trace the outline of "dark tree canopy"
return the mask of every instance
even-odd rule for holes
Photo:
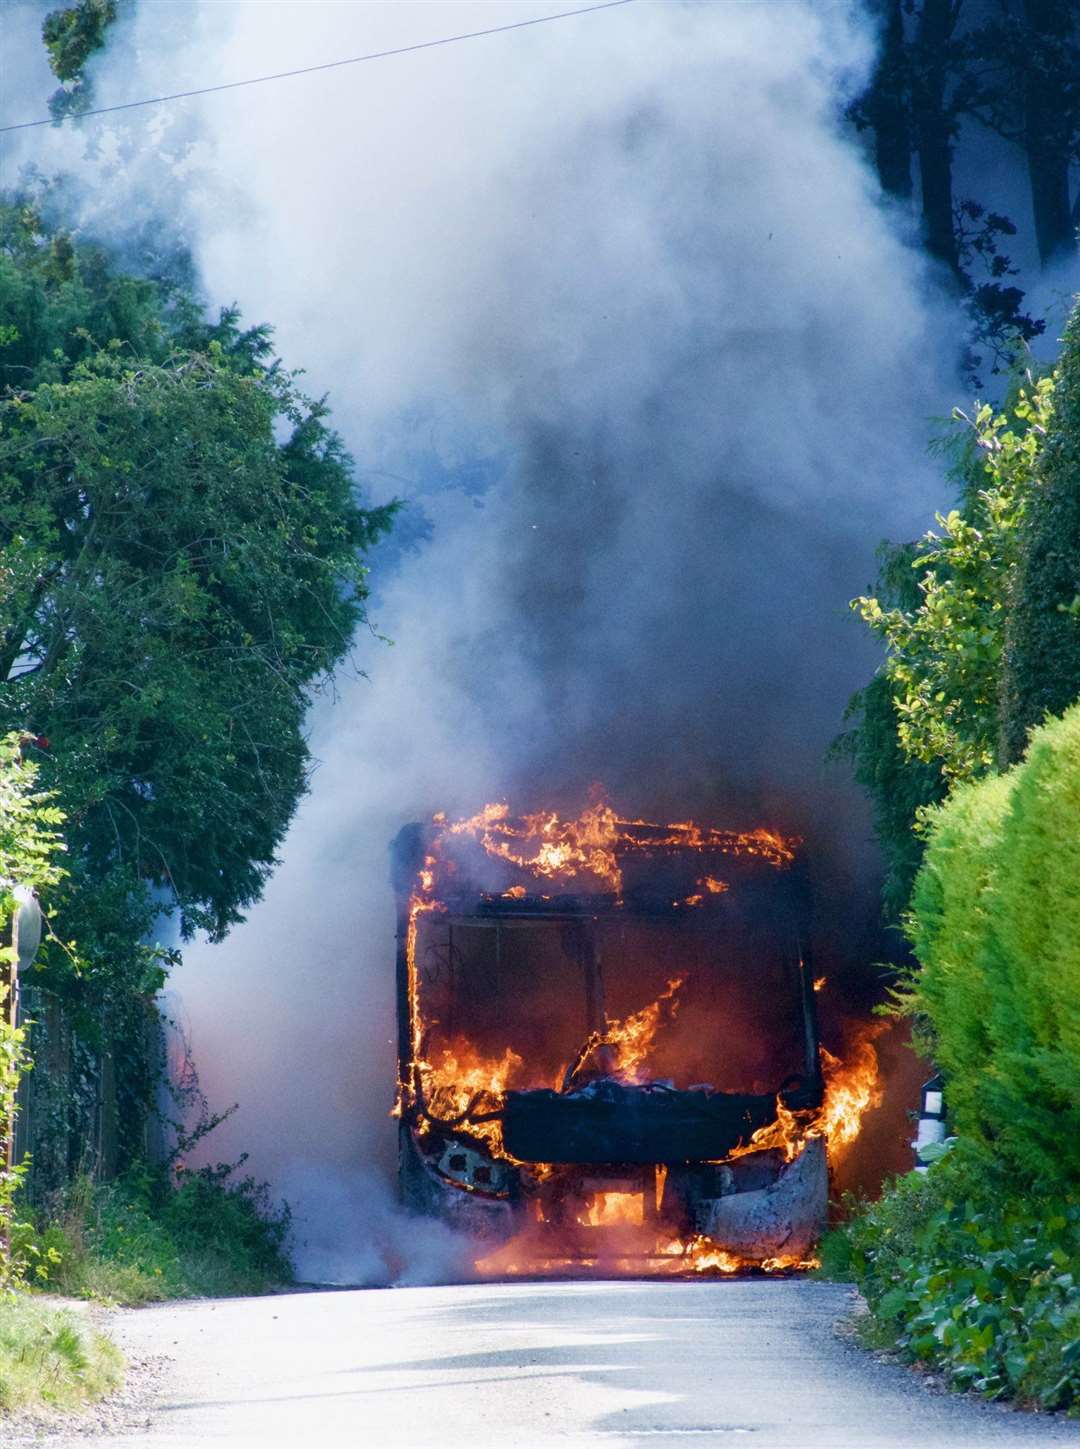
[[[349,458],[320,405],[302,397],[292,376],[270,361],[265,330],[240,331],[233,313],[207,326],[188,298],[165,305],[156,287],[115,274],[99,253],[42,233],[32,213],[6,212],[0,255],[0,552],[3,564],[0,722],[48,738],[46,773],[69,814],[73,883],[176,903],[186,932],[198,926],[220,935],[257,898],[305,784],[308,756],[302,727],[312,691],[347,653],[367,594],[362,557],[388,525],[393,509],[368,510],[358,504]]]
[[[858,129],[867,133],[882,191],[904,208],[916,207],[925,249],[940,265],[947,284],[963,298],[972,323],[968,369],[975,375],[988,359],[995,372],[1005,365],[1019,339],[1029,341],[1043,330],[1043,322],[1024,310],[1024,295],[1007,251],[1018,227],[988,193],[958,193],[956,157],[991,133],[1010,142],[1027,174],[1035,248],[1044,267],[1076,255],[1080,197],[1072,195],[1072,173],[1080,159],[1080,0],[864,0],[878,27],[878,61],[870,84],[848,112]]]
[[[1025,517],[1021,558],[1006,636],[1002,710],[1002,753],[1007,762],[1019,759],[1025,751],[1029,731],[1047,716],[1060,714],[1080,697],[1080,308],[1074,312],[1064,337],[1060,375],[1054,391],[1054,424],[1040,453],[1039,487],[1034,492]]]

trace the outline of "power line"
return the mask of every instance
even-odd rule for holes
[[[634,0],[605,0],[599,3],[573,10],[394,48],[350,58],[292,70],[89,110],[80,114],[77,119],[81,119],[264,83],[406,54],[468,40],[497,34],[634,3]],[[0,126],[0,133],[56,124],[56,117],[51,117]]]

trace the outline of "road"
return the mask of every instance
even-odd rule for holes
[[[545,1447],[747,1445],[748,1449],[874,1449],[882,1446],[954,1449],[1080,1443],[1080,1424],[1023,1415],[929,1389],[910,1370],[869,1356],[837,1336],[833,1325],[851,1312],[853,1297],[844,1287],[810,1280],[675,1283],[603,1282],[480,1285],[291,1294],[269,1298],[166,1305],[119,1314],[113,1329],[130,1354],[169,1358],[149,1427],[124,1434],[47,1440],[84,1449],[190,1449],[194,1446],[288,1446],[292,1449],[541,1449]]]

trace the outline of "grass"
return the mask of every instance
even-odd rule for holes
[[[102,1397],[122,1382],[124,1362],[118,1349],[80,1315],[45,1304],[23,1294],[11,1294],[0,1297],[0,1413],[44,1406],[59,1409],[76,1409]]]
[[[50,1291],[72,1297],[130,1305],[187,1297],[261,1294],[293,1280],[286,1249],[290,1223],[287,1208],[274,1209],[264,1188],[248,1178],[233,1181],[233,1168],[221,1166],[180,1173],[178,1179],[165,1168],[139,1168],[114,1183],[98,1184],[80,1177],[43,1214],[35,1229],[38,1257],[45,1269],[36,1275]]]

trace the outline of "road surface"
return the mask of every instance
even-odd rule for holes
[[[602,1282],[479,1285],[291,1294],[269,1298],[165,1305],[120,1314],[113,1327],[123,1346],[135,1356],[168,1357],[149,1426],[122,1434],[48,1440],[83,1449],[190,1449],[194,1446],[288,1446],[292,1449],[538,1449],[585,1446],[739,1446],[755,1449],[863,1449],[900,1445],[924,1449],[991,1449],[995,1446],[1080,1444],[1080,1424],[1024,1415],[927,1388],[913,1372],[866,1354],[837,1336],[833,1325],[853,1309],[849,1289],[817,1281],[744,1281],[672,1283]]]

